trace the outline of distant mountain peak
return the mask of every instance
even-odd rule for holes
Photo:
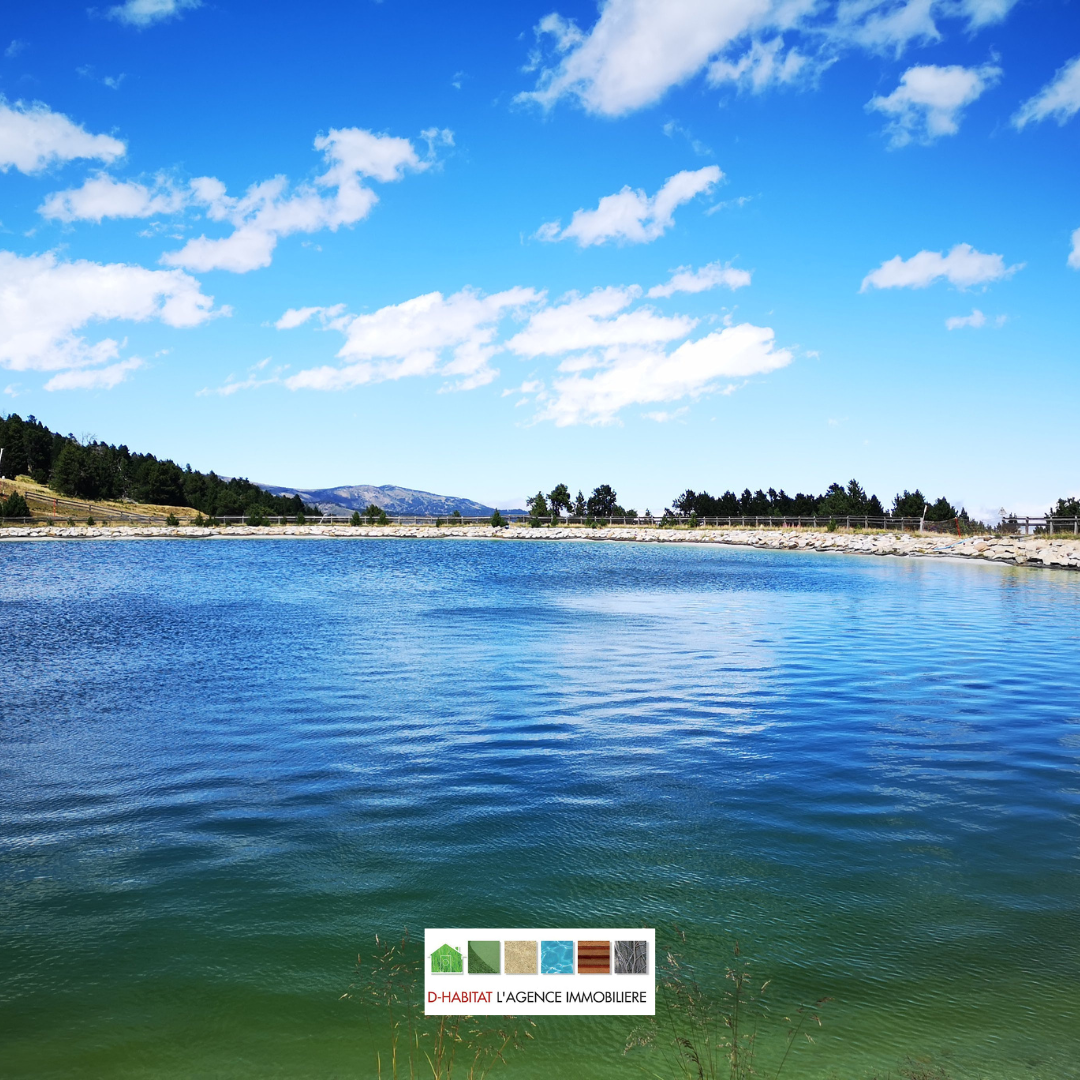
[[[449,517],[456,511],[464,517],[491,516],[496,508],[466,498],[442,495],[394,485],[345,485],[320,489],[303,489],[265,484],[259,484],[263,489],[275,495],[299,495],[304,503],[314,505],[326,513],[364,511],[372,502],[392,516]],[[499,507],[504,511],[523,514],[524,509]]]

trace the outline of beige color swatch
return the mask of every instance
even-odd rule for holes
[[[537,974],[537,944],[536,940],[516,941],[506,940],[504,944],[504,970],[506,974]]]

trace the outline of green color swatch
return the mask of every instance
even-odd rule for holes
[[[500,973],[500,941],[468,941],[468,969],[470,974],[483,973]]]
[[[463,969],[463,963],[461,953],[449,945],[445,943],[431,954],[431,969],[433,973],[461,973]]]

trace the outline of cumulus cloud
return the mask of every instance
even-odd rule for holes
[[[986,318],[983,312],[978,309],[973,309],[972,313],[967,316],[956,316],[947,318],[945,325],[948,330],[952,330],[964,328],[973,328],[977,329],[983,327],[986,322]]]
[[[550,396],[543,403],[538,418],[553,420],[557,427],[582,423],[605,424],[615,421],[619,412],[631,405],[675,402],[687,397],[694,398],[723,389],[722,382],[772,371],[790,364],[794,356],[788,349],[776,349],[773,330],[746,323],[714,332],[697,340],[684,342],[672,351],[645,347],[614,348],[592,358],[593,362],[554,379]]]
[[[971,31],[1004,19],[1016,0],[717,0],[601,0],[599,18],[588,31],[556,13],[545,16],[535,27],[537,48],[525,70],[538,72],[535,87],[518,98],[549,109],[562,99],[576,100],[590,113],[615,117],[652,104],[670,89],[705,71],[713,85],[733,81],[753,92],[794,80],[829,63],[840,50],[853,48],[900,53],[912,42],[931,43],[943,37],[937,22],[942,18],[962,18]],[[810,51],[785,44],[785,38],[799,37]]]
[[[186,195],[172,186],[165,178],[159,176],[152,189],[135,181],[119,181],[103,172],[85,181],[80,187],[50,194],[37,210],[44,217],[69,223],[76,220],[87,220],[99,223],[106,217],[127,218],[140,218],[179,211],[184,205]]]
[[[718,262],[712,262],[695,271],[689,266],[680,267],[674,271],[669,282],[652,287],[647,294],[650,298],[669,297],[678,292],[689,293],[698,293],[722,286],[732,290],[751,285],[751,272],[726,266]]]
[[[589,349],[628,345],[658,345],[686,337],[696,325],[696,320],[685,316],[662,316],[648,307],[626,310],[641,294],[640,287],[601,287],[584,296],[571,294],[560,303],[545,307],[531,316],[526,327],[506,343],[506,348],[522,357],[557,356]]]
[[[1059,125],[1063,125],[1080,110],[1080,54],[1058,70],[1053,79],[1034,96],[1024,103],[1013,117],[1013,124],[1018,129],[1023,129],[1029,122],[1039,122],[1051,117],[1057,120]]]
[[[42,102],[25,103],[20,100],[11,105],[0,95],[0,172],[7,172],[11,166],[26,174],[37,173],[51,165],[77,159],[88,159],[109,163],[123,156],[126,151],[125,143],[111,136],[90,133],[64,115],[54,112]]]
[[[336,356],[346,362],[340,366],[324,366],[302,371],[284,381],[290,389],[340,390],[368,383],[418,376],[437,375],[455,382],[458,389],[471,389],[491,382],[498,373],[490,364],[500,320],[513,311],[537,302],[543,295],[530,288],[515,288],[485,297],[470,288],[445,297],[437,291],[394,305],[389,305],[369,315],[331,315],[325,325],[344,334],[346,341]],[[277,322],[280,328],[296,327],[317,313],[335,312],[339,309],[291,309]]]
[[[1072,245],[1072,249],[1068,258],[1068,265],[1074,269],[1080,270],[1080,227],[1073,232],[1071,237]]]
[[[228,308],[213,310],[213,298],[202,293],[198,282],[181,271],[150,270],[130,264],[101,264],[83,260],[61,261],[52,253],[24,256],[0,250],[0,364],[12,370],[54,371],[95,367],[118,359],[121,345],[111,336],[91,343],[82,333],[89,324],[117,320],[143,322],[155,319],[173,327],[194,327],[217,314],[228,314]],[[135,367],[130,360],[108,377],[118,379]],[[79,381],[61,381],[52,388],[73,388]]]
[[[202,6],[202,0],[126,0],[121,4],[112,6],[107,11],[108,17],[118,21],[141,29],[156,23],[178,16],[184,11]]]
[[[887,127],[892,148],[900,147],[915,141],[927,145],[943,135],[956,135],[964,108],[976,100],[1001,78],[1001,68],[991,65],[971,69],[956,65],[945,66],[921,65],[910,68],[903,73],[898,87],[888,96],[875,96],[865,108],[883,113],[891,119]]]
[[[642,302],[642,289],[635,285],[598,288],[585,295],[571,293],[551,303],[542,292],[522,287],[486,297],[469,288],[446,298],[435,292],[361,317],[336,314],[338,309],[297,308],[285,313],[278,325],[295,327],[317,317],[322,325],[347,335],[339,355],[345,364],[308,369],[284,380],[290,389],[338,390],[383,379],[429,375],[458,377],[461,389],[484,385],[498,374],[489,362],[500,351],[534,363],[553,363],[550,384],[536,373],[502,395],[524,395],[516,404],[534,404],[536,420],[549,420],[558,425],[614,423],[621,411],[633,405],[662,405],[715,392],[732,392],[738,380],[784,367],[794,359],[790,350],[776,347],[772,329],[743,324],[692,337],[700,321],[685,315],[664,316]],[[652,413],[654,419],[678,418],[682,409]],[[523,326],[512,334],[503,332],[508,316]]]
[[[433,158],[420,158],[409,139],[374,134],[361,128],[335,129],[315,139],[315,148],[323,153],[328,169],[311,185],[303,184],[291,190],[284,175],[252,185],[241,198],[229,197],[222,181],[208,176],[191,181],[187,202],[204,207],[208,219],[233,225],[233,233],[221,238],[198,237],[188,241],[181,250],[164,254],[162,263],[199,272],[220,269],[241,273],[268,266],[279,238],[295,233],[309,233],[351,225],[366,217],[379,197],[361,181],[365,178],[385,182],[400,180],[407,171],[423,171],[431,166]],[[438,133],[443,142],[453,134]]]
[[[131,372],[144,366],[144,360],[134,357],[100,368],[82,368],[60,372],[49,379],[43,386],[46,391],[73,390],[112,389],[127,379]]]
[[[631,243],[647,243],[658,238],[674,224],[674,212],[677,207],[708,191],[723,178],[723,173],[716,165],[693,171],[684,170],[670,177],[655,195],[650,197],[641,189],[635,190],[626,185],[618,193],[601,198],[595,210],[580,209],[575,212],[569,225],[563,230],[559,221],[546,223],[537,231],[538,238],[549,241],[573,239],[582,247],[597,245],[613,240]]]
[[[860,290],[906,287],[911,288],[924,288],[942,278],[961,289],[1006,278],[1021,269],[1023,264],[1007,267],[1001,255],[982,253],[965,243],[954,245],[947,255],[926,250],[921,251],[905,261],[898,254],[865,277]]]

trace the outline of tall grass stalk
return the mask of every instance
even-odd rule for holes
[[[503,1017],[504,1026],[485,1027],[479,1018],[468,1016],[425,1017],[422,1007],[422,956],[406,932],[399,942],[391,944],[375,936],[375,948],[369,957],[357,956],[357,980],[341,998],[353,999],[385,1017],[389,1042],[386,1080],[486,1080],[493,1070],[533,1039],[533,1022],[512,1017]],[[375,1063],[378,1080],[383,1080],[383,1055],[377,1050]]]
[[[657,972],[657,1013],[651,1022],[634,1029],[626,1044],[624,1053],[646,1048],[652,1060],[636,1062],[643,1073],[658,1080],[746,1080],[760,1076],[778,1080],[791,1059],[793,1049],[804,1040],[814,1043],[806,1027],[811,1024],[821,1025],[819,1010],[829,999],[820,999],[813,1007],[801,1006],[790,1016],[774,1018],[765,996],[770,980],[758,984],[737,942],[733,946],[731,963],[725,969],[723,990],[713,992],[700,982],[696,971],[679,950],[686,942],[683,932],[676,932],[676,946],[667,950]],[[779,1022],[786,1024],[776,1068],[758,1066],[758,1043],[764,1027],[774,1027]]]

